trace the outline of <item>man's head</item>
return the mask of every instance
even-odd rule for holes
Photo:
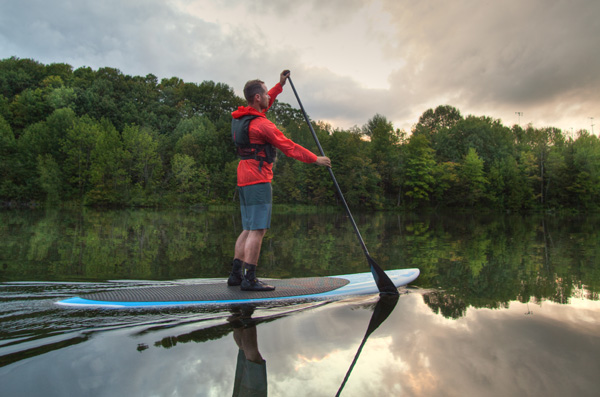
[[[267,108],[270,99],[268,94],[267,89],[263,81],[257,79],[255,80],[251,80],[247,82],[244,88],[244,95],[249,105],[255,107],[260,108],[257,110],[262,110]]]

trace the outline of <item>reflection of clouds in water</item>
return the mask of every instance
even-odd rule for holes
[[[536,314],[526,317],[527,305],[513,301],[507,309],[492,310],[468,308],[464,317],[455,320],[433,313],[418,293],[403,296],[389,319],[369,338],[344,391],[350,395],[391,395],[422,396],[455,394],[496,396],[517,395],[569,395],[575,391],[585,394],[590,393],[591,381],[600,369],[596,359],[600,346],[600,339],[591,332],[600,325],[600,303],[585,301],[570,306],[545,302],[529,308]],[[263,337],[261,348],[269,367],[269,386],[271,395],[286,395],[286,391],[293,390],[296,396],[333,395],[352,360],[366,328],[371,312],[367,310],[353,310],[346,306],[330,306],[317,312],[305,313],[277,321],[279,326],[258,331]],[[271,343],[276,333],[286,345]]]
[[[274,395],[286,395],[286,391],[294,390],[294,396],[334,395],[340,386],[366,332],[373,313],[373,299],[360,298],[355,300],[355,305],[351,306],[335,303],[320,311],[318,323],[310,319],[316,313],[309,313],[285,319],[292,325],[288,326],[290,339],[287,345],[292,347],[287,349],[285,358],[275,351],[281,350],[276,346],[271,346],[275,358],[269,363],[275,367],[274,371],[269,370],[270,390]],[[391,340],[389,336],[378,338],[371,336],[363,350],[344,390],[343,395],[353,391],[358,387],[364,390],[363,384],[370,384],[370,379],[379,379],[384,366],[393,359],[389,346]],[[374,362],[362,359],[367,350],[378,359]],[[380,385],[372,385],[375,395]],[[356,304],[364,305],[368,303],[368,309]],[[262,350],[266,353],[268,347]],[[386,323],[381,324],[382,329]],[[285,366],[286,370],[280,371]]]
[[[463,317],[453,321],[435,313],[423,301],[422,294],[413,292],[400,298],[392,314],[368,339],[342,395],[378,396],[385,395],[420,396],[455,395],[476,396],[541,395],[594,395],[598,388],[600,341],[600,302],[572,299],[570,306],[549,302],[528,305],[534,315],[524,315],[528,310],[526,303],[511,302],[508,308],[495,310],[468,308]],[[175,324],[156,328],[157,320],[147,325],[92,333],[87,341],[40,355],[0,369],[3,395],[88,395],[93,396],[124,395],[132,396],[165,395],[231,395],[238,349],[222,317],[213,320]],[[373,297],[328,304],[257,325],[259,350],[267,361],[269,396],[331,396],[338,390],[366,331],[372,312]],[[191,333],[207,340],[200,343],[186,337],[164,349],[157,341]],[[273,315],[273,310],[255,311],[255,316]],[[138,345],[148,345],[147,349],[138,352]]]
[[[599,368],[596,357],[600,347],[600,340],[593,332],[600,324],[600,303],[587,301],[575,302],[573,306],[547,302],[528,308],[536,314],[526,317],[527,305],[513,301],[507,309],[492,310],[468,308],[465,316],[455,320],[433,313],[418,293],[401,297],[397,307],[388,320],[369,338],[345,390],[360,395],[390,395],[423,396],[452,394],[471,395],[545,395],[570,394],[575,391],[585,394],[590,392],[591,382]],[[368,321],[370,312],[329,307],[324,314],[332,321],[320,320],[321,328],[309,330],[311,313],[282,320],[299,326],[288,326],[289,331],[288,349],[273,346],[276,363],[269,369],[270,387],[275,395],[285,395],[285,390],[297,390],[296,396],[330,395],[324,391],[335,391],[354,355]],[[277,356],[275,350],[288,352],[283,356]],[[337,327],[346,320],[343,332]]]
[[[408,395],[437,395],[451,393],[466,395],[571,395],[575,392],[590,393],[590,380],[595,379],[600,367],[597,360],[597,355],[600,348],[600,338],[581,328],[581,317],[587,318],[595,311],[595,330],[600,324],[600,304],[594,301],[583,313],[577,308],[571,306],[546,303],[536,309],[534,316],[525,316],[527,305],[513,302],[507,310],[468,309],[466,316],[457,320],[441,320],[439,315],[424,313],[416,295],[401,301],[395,315],[401,311],[414,309],[405,323],[394,322],[400,325],[392,346],[395,356],[401,357],[409,363],[410,371],[406,373],[391,370],[388,379],[395,379],[404,386]],[[434,378],[436,383],[426,383]]]
[[[600,301],[592,301],[588,300],[571,298],[568,305],[562,305],[550,302],[545,302],[541,305],[531,307],[532,312],[536,314],[543,310],[544,315],[557,321],[561,321],[570,326],[576,327],[578,332],[585,333],[592,335],[597,335],[600,328]]]
[[[284,390],[298,390],[293,395],[300,396],[334,395],[343,380],[347,370],[355,356],[361,337],[357,337],[354,341],[355,345],[344,349],[336,349],[325,354],[315,355],[309,360],[304,356],[299,356],[292,358],[294,365],[294,372],[274,374],[274,370],[269,373],[271,390],[277,395],[285,395]],[[389,367],[407,369],[406,364],[399,358],[393,356],[390,346],[392,341],[390,336],[377,337],[372,335],[368,340],[354,368],[342,395],[353,395],[359,389],[361,394],[368,393],[372,395],[393,395],[382,392],[382,383],[385,378],[385,373]]]
[[[209,395],[208,391],[214,395],[231,395],[235,369],[235,363],[238,350],[230,334],[220,339],[203,343],[179,343],[168,349],[154,347],[154,343],[158,338],[152,334],[147,338],[143,338],[150,343],[151,348],[138,355],[133,355],[128,352],[122,352],[121,349],[131,349],[132,342],[131,338],[114,338],[110,343],[111,352],[103,354],[118,364],[120,371],[109,372],[124,378],[114,382],[114,389],[109,385],[108,389],[111,393],[106,393],[106,383],[104,386],[102,395],[156,396],[177,395],[185,396],[202,395]],[[123,344],[116,345],[116,341]],[[181,330],[177,329],[178,335]]]

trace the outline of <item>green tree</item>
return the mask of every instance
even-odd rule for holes
[[[422,204],[430,199],[430,195],[433,191],[435,181],[434,176],[435,166],[434,151],[430,146],[429,142],[425,136],[421,135],[412,135],[409,140],[405,148],[404,156],[403,181],[402,188],[409,207],[415,208]]]
[[[206,200],[206,190],[209,180],[209,173],[204,169],[197,167],[193,158],[189,155],[176,153],[173,158],[172,163],[172,170],[175,188],[177,195],[177,200],[186,203],[204,203]]]
[[[428,139],[432,139],[434,135],[442,130],[451,128],[463,119],[463,118],[459,110],[449,105],[441,105],[434,109],[428,109],[421,115],[415,128],[421,133],[426,135]]]
[[[46,103],[46,106],[49,112],[54,110],[68,107],[73,108],[75,107],[76,94],[74,89],[70,87],[66,87],[61,77],[60,76],[50,75],[41,82],[42,94],[43,98]]]
[[[47,135],[42,143],[43,147],[47,153],[51,153],[56,160],[60,163],[64,161],[64,158],[61,154],[61,142],[65,139],[67,131],[73,127],[77,117],[74,111],[70,108],[62,108],[56,110],[46,119]]]
[[[304,165],[299,163],[294,160],[284,157],[277,160],[277,176],[273,181],[273,194],[274,202],[281,203],[298,204],[302,204],[306,203],[305,198],[305,188],[304,173],[305,169]]]
[[[12,114],[12,120],[13,128],[18,131],[22,130],[29,125],[42,120],[46,118],[52,109],[46,102],[44,99],[44,94],[42,88],[32,89],[28,88],[16,96],[9,107]]]
[[[210,176],[210,180],[207,188],[212,199],[218,199],[224,192],[222,181],[226,179],[225,170],[225,165],[235,157],[231,153],[233,145],[230,136],[230,127],[228,123],[226,134],[222,129],[217,129],[213,123],[205,116],[196,116],[189,119],[184,119],[179,123],[174,135],[182,135],[175,145],[175,152],[187,155],[193,158],[199,169],[206,170]]]
[[[383,205],[383,190],[381,186],[381,177],[378,172],[368,153],[368,143],[362,139],[360,134],[342,131],[335,131],[329,136],[322,135],[324,139],[319,138],[323,146],[328,148],[327,154],[331,158],[337,180],[349,206],[370,209],[380,209]],[[330,179],[326,174],[326,170],[320,167],[311,167],[307,172],[309,177],[312,181],[308,187],[313,186],[313,193],[319,192],[318,197],[328,198],[334,191]],[[317,191],[314,187],[319,186]]]
[[[545,180],[546,184],[544,193],[545,197],[545,203],[547,207],[565,207],[569,202],[566,188],[568,184],[568,169],[565,154],[565,148],[553,147],[549,153],[546,161],[545,172]]]
[[[86,195],[86,203],[97,205],[123,205],[128,204],[130,198],[131,184],[131,178],[126,169],[127,154],[124,148],[124,144],[119,133],[108,121],[104,120],[102,124],[102,128],[97,138],[97,142],[92,151],[91,156],[92,162],[90,172],[90,178],[91,186]]]
[[[50,107],[53,109],[69,108],[73,109],[75,106],[76,98],[77,96],[74,88],[67,87],[61,86],[52,90],[46,95],[46,99]]]
[[[29,59],[21,59],[14,57],[0,61],[0,94],[11,100],[26,89],[32,89],[38,86],[41,81],[46,75],[46,69],[44,65],[36,61]]]
[[[133,202],[139,204],[147,204],[154,203],[159,192],[159,188],[163,172],[162,163],[158,154],[158,143],[155,137],[157,133],[146,128],[131,125],[125,128],[122,133],[126,160],[126,168],[131,178],[131,181],[134,187]]]
[[[70,186],[71,194],[74,194],[78,199],[83,200],[85,193],[89,190],[90,184],[90,173],[92,161],[92,153],[102,129],[99,123],[87,116],[82,116],[74,121],[73,126],[68,129],[65,137],[62,141],[62,152],[64,153],[65,159],[63,166],[63,170],[66,179]]]
[[[524,166],[520,165],[514,157],[510,156],[502,160],[495,162],[490,169],[488,178],[489,182],[489,193],[490,201],[500,208],[519,211],[518,210],[530,208],[534,198],[533,192],[527,176],[524,170]]]
[[[286,128],[289,126],[305,126],[305,122],[303,114],[301,110],[293,108],[291,105],[276,100],[269,110],[268,114],[268,118],[276,124]],[[241,103],[240,106],[245,104]],[[290,133],[292,131],[287,131]],[[291,139],[295,141],[297,140]]]
[[[213,122],[215,122],[222,118],[230,118],[231,113],[239,106],[245,105],[245,102],[235,95],[233,89],[227,85],[222,83],[216,83],[212,81],[204,81],[198,85],[191,83],[184,84],[183,89],[183,95],[185,99],[181,107],[182,117],[204,116]]]
[[[485,176],[483,160],[478,156],[477,152],[474,148],[470,148],[467,154],[463,159],[460,165],[458,172],[460,189],[462,194],[465,205],[473,207],[484,197],[488,182]]]
[[[182,134],[175,146],[175,151],[179,153],[186,154],[194,158],[197,163],[212,168],[220,168],[224,162],[228,147],[230,142],[223,143],[214,125],[208,118],[197,116],[189,119],[185,119],[180,122],[174,135]]]
[[[441,163],[437,163],[433,173],[435,182],[434,185],[433,197],[438,205],[451,206],[459,204],[462,204],[462,198],[460,194],[458,170],[460,166],[459,163],[449,162],[445,162]]]
[[[513,127],[517,139],[519,152],[524,153],[529,153],[535,158],[536,166],[536,176],[530,178],[540,206],[545,206],[547,201],[547,196],[553,186],[548,176],[548,162],[553,152],[562,150],[565,144],[565,140],[562,133],[559,129],[550,127],[538,129],[530,125],[525,129],[518,127]],[[553,161],[557,160],[556,156],[553,156]]]
[[[10,113],[9,103],[8,99],[4,96],[0,94],[0,115],[4,120],[10,124],[10,119],[12,116],[11,111]]]
[[[45,155],[50,155],[62,170],[66,157],[63,147],[67,132],[72,129],[77,118],[73,110],[65,108],[56,110],[45,120],[27,126],[18,141],[18,153],[13,166],[14,173],[22,189],[23,199],[32,200],[43,199],[47,196],[48,192],[40,186],[39,171],[39,157],[46,159]],[[63,186],[59,187],[62,197],[67,197],[73,192],[66,186],[70,183],[68,179],[61,179]]]
[[[56,160],[54,148],[61,143],[54,140],[46,122],[40,121],[26,127],[26,128],[17,142],[18,146],[18,153],[16,157],[19,166],[14,166],[14,173],[22,190],[23,197],[19,198],[25,200],[33,200],[44,199],[47,194],[41,187],[39,183],[38,162],[38,157],[41,155],[50,154]]]
[[[174,156],[172,163],[172,169],[177,191],[181,193],[186,193],[190,192],[193,182],[196,177],[195,162],[192,156],[184,154],[179,154],[179,153]]]
[[[156,111],[161,123],[161,130],[164,129],[172,132],[182,118],[180,110],[184,103],[184,81],[177,77],[172,77],[170,78],[161,80],[157,87],[159,95],[158,98],[158,104]]]
[[[39,155],[37,159],[38,161],[37,168],[40,186],[46,194],[46,200],[48,204],[55,205],[59,202],[60,196],[60,192],[62,185],[62,180],[60,167],[51,154],[45,154],[43,155]]]
[[[483,160],[486,170],[496,161],[515,154],[514,137],[511,130],[501,124],[500,120],[495,120],[488,117],[484,117],[468,116],[467,118],[459,121],[449,129],[445,130],[436,137],[434,142],[437,155],[439,161],[448,161],[459,162],[468,152],[469,148],[474,148]]]
[[[592,209],[597,208],[600,201],[600,142],[597,137],[584,131],[580,133],[579,137],[573,143],[571,182],[567,188],[573,195],[574,201],[578,208],[585,209]]]
[[[529,151],[526,151],[519,153],[519,157],[518,162],[520,178],[523,184],[522,191],[525,193],[522,201],[522,208],[527,209],[531,208],[538,204],[540,199],[539,194],[540,179],[539,170],[537,159],[534,152]]]
[[[56,76],[60,78],[65,84],[70,84],[73,78],[73,68],[71,65],[63,63],[53,63],[45,66],[47,76]]]
[[[16,139],[8,122],[0,115],[0,194],[0,198],[5,199],[11,199],[16,198],[18,189],[16,184],[17,176],[15,169],[18,165],[17,153],[18,148]]]
[[[400,173],[401,165],[399,144],[401,140],[401,135],[400,131],[395,131],[392,124],[384,116],[377,114],[363,127],[363,132],[370,140],[370,158],[377,172],[381,177],[380,187],[389,202],[399,205],[400,199]]]

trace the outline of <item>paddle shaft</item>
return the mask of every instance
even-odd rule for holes
[[[332,169],[328,167],[329,173],[334,183],[336,189],[342,202],[363,250],[369,264],[380,294],[385,294],[398,295],[398,291],[395,285],[388,276],[374,260],[369,254],[369,253],[347,203],[336,179]],[[317,136],[312,126],[292,81],[288,74],[287,80],[288,79],[298,102],[304,117],[322,156],[325,156],[324,152],[321,146]]]
[[[365,254],[369,258],[370,256],[368,250],[349,208],[331,167],[327,167],[332,180],[349,218],[357,236],[361,246]],[[325,156],[324,152],[316,134],[305,111],[301,101],[298,95],[294,85],[290,77],[288,76],[288,80],[292,88],[300,107],[307,124],[312,134],[321,155]]]

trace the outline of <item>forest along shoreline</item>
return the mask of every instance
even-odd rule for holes
[[[228,205],[236,201],[235,170],[238,161],[230,135],[231,112],[245,103],[228,85],[212,81],[186,82],[177,77],[158,79],[155,75],[129,76],[112,67],[94,69],[87,67],[74,68],[66,63],[43,64],[34,60],[13,57],[0,60],[0,202],[9,208],[20,207],[86,206],[105,207],[176,207]],[[566,132],[554,127],[508,126],[488,115],[463,115],[455,107],[446,104],[425,110],[410,132],[398,129],[383,115],[376,114],[361,127],[340,129],[316,120],[313,126],[325,151],[332,160],[337,179],[350,206],[364,210],[423,210],[449,208],[513,211],[598,211],[600,204],[600,140],[586,130]],[[338,200],[326,170],[316,167],[302,167],[280,153],[275,166],[274,202],[289,205],[337,206]],[[267,114],[290,139],[314,151],[315,144],[300,110],[278,101]]]

